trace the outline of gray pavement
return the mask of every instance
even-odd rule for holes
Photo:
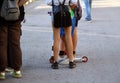
[[[52,39],[52,38],[51,18],[47,13],[50,9],[50,7],[45,4],[43,0],[36,0],[36,1],[26,6],[26,23],[23,23],[22,31],[21,44],[23,56],[23,67],[22,65],[23,78],[21,79],[17,79],[13,78],[9,75],[8,74],[6,80],[2,81],[0,81],[0,83],[120,83],[120,62],[119,64],[120,58],[120,1],[118,0],[93,0],[93,4],[92,13],[93,20],[92,22],[88,22],[84,21],[85,14],[84,9],[84,4],[82,0],[83,12],[83,16],[81,20],[79,23],[78,30],[79,40],[77,48],[77,56],[79,57],[83,57],[81,56],[86,55],[89,59],[90,60],[86,63],[77,63],[77,67],[74,69],[70,69],[69,70],[68,65],[60,65],[60,69],[56,70],[51,69],[51,64],[49,63],[49,59],[51,55],[51,48],[53,40]]]

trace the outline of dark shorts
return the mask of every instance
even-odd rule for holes
[[[55,28],[66,27],[68,27],[72,25],[71,18],[71,16],[69,10],[63,10],[65,11],[61,13],[61,11],[57,12],[56,11],[53,15],[53,23]]]

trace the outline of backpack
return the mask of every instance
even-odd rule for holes
[[[75,9],[75,14],[77,18],[77,20],[80,20],[82,17],[82,8],[80,4],[80,1],[78,0],[77,3],[77,7]]]
[[[58,0],[59,2],[59,5],[54,5],[54,4],[53,0],[52,0],[53,8],[53,21],[54,27],[67,27],[71,25],[71,18],[69,10],[69,6],[65,5],[64,6],[65,0],[63,0],[63,3],[60,3],[60,1]],[[69,20],[68,21],[68,19],[69,19]]]
[[[1,7],[0,16],[4,18],[5,20],[10,21],[14,21],[19,19],[20,13],[19,7],[18,4],[18,0],[3,0],[3,3]]]
[[[19,7],[20,13],[19,20],[22,21],[24,20],[25,16],[25,12],[24,5],[20,6],[22,7]]]

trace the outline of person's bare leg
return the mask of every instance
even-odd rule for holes
[[[54,58],[55,62],[58,62],[58,54],[59,50],[60,38],[60,28],[53,28],[54,38],[54,49],[53,47],[54,51],[53,49],[54,53]]]
[[[76,49],[78,42],[78,38],[77,27],[75,27],[73,37],[72,35],[73,47],[73,54],[75,58],[75,56]]]
[[[67,53],[69,57],[69,61],[72,62],[74,61],[73,50],[73,46],[71,32],[71,27],[66,27],[68,28],[64,28],[65,34],[66,47]]]

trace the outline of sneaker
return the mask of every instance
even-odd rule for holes
[[[54,69],[58,69],[58,62],[55,62],[50,66]]]
[[[92,23],[94,21],[91,19],[85,19],[85,21]]]
[[[89,18],[85,18],[85,21],[91,21],[93,19]]]
[[[13,72],[13,69],[8,67],[9,68],[4,69],[6,70],[4,71],[8,73]]]
[[[73,51],[73,55],[75,59],[76,56],[76,51]]]
[[[21,78],[22,76],[22,74],[20,70],[16,71],[14,70],[12,74],[13,74],[13,77],[17,78]]]
[[[69,68],[71,69],[76,67],[76,63],[74,62],[69,62]]]
[[[67,54],[66,53],[65,51],[59,51],[59,55],[61,58],[65,58],[63,57]]]
[[[0,72],[0,80],[4,80],[5,78],[5,72]]]

